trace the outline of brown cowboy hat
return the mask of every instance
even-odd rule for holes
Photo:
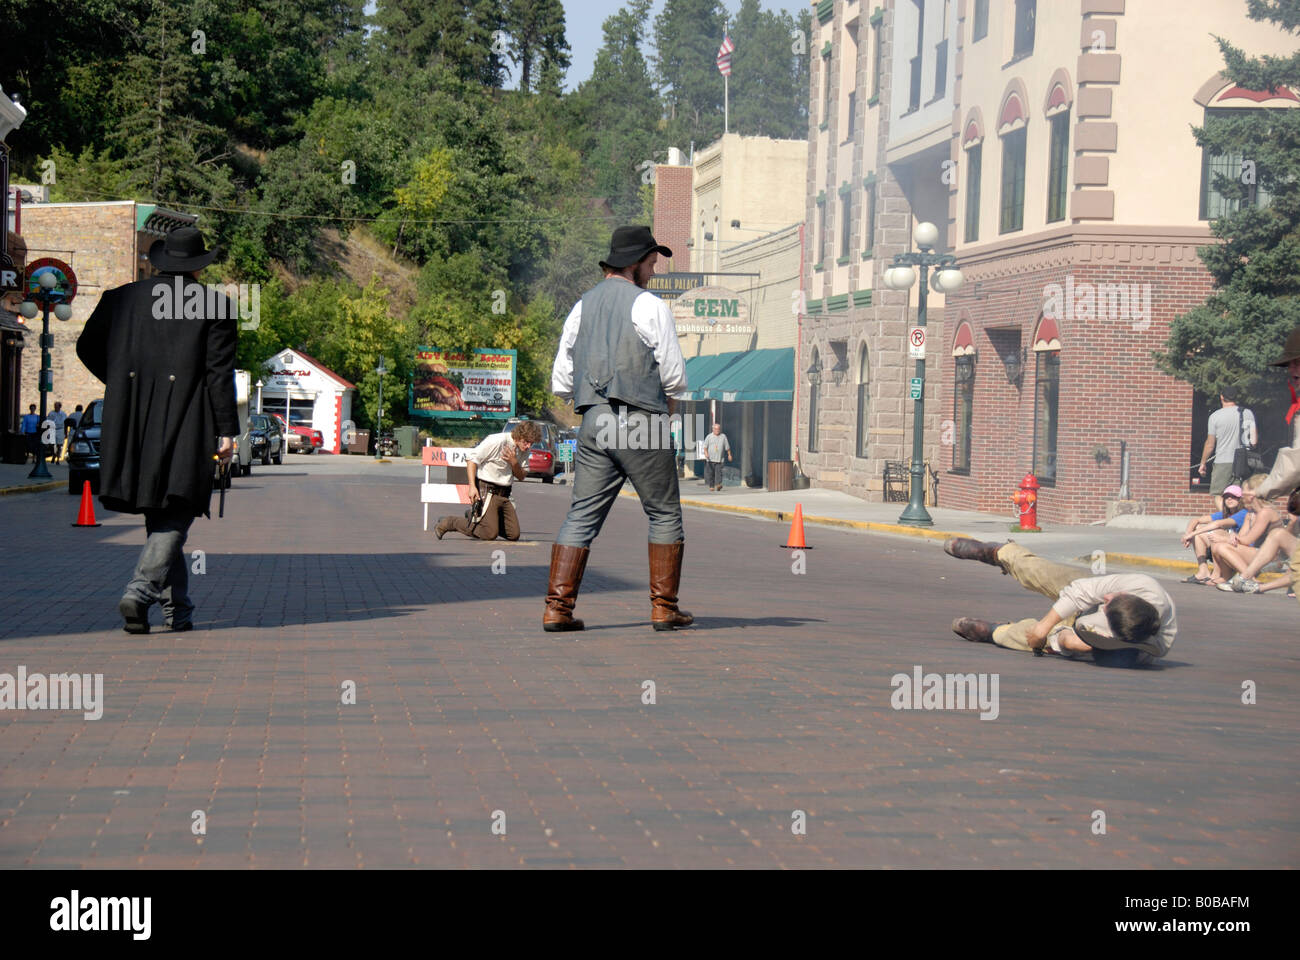
[[[187,273],[200,270],[208,265],[217,257],[220,247],[206,250],[203,235],[196,227],[180,227],[170,232],[165,238],[155,241],[150,248],[148,255],[149,260],[155,268],[164,273]]]
[[[612,236],[610,252],[606,259],[598,263],[603,268],[621,269],[639,262],[652,252],[657,252],[668,258],[673,257],[671,250],[665,246],[658,244],[648,226],[624,226],[615,229]]]
[[[1274,366],[1286,366],[1293,360],[1300,358],[1300,327],[1297,327],[1288,337],[1283,348],[1283,357],[1270,365]]]

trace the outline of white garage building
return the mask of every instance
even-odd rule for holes
[[[288,414],[287,421],[292,425],[300,424],[321,431],[324,441],[323,451],[337,454],[341,452],[342,425],[351,419],[352,398],[355,386],[301,351],[286,349],[264,362],[263,384],[260,394],[260,410],[266,413]]]

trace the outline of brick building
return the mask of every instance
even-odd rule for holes
[[[22,207],[21,227],[29,261],[49,256],[70,264],[79,283],[71,320],[63,323],[51,318],[53,388],[48,405],[61,400],[66,411],[102,396],[103,385],[80,362],[75,353],[76,340],[104,290],[156,274],[146,257],[150,245],[173,229],[196,223],[195,216],[133,201],[83,203],[36,203]],[[24,410],[29,402],[40,403],[37,391],[41,358],[38,349],[27,349],[22,354],[22,385],[29,395],[22,400]],[[30,324],[38,330],[40,319]]]
[[[889,0],[871,9],[864,0],[825,0],[815,7],[808,189],[808,314],[802,326],[796,418],[801,428],[800,461],[815,483],[872,498],[879,496],[882,460],[909,460],[912,404],[904,400],[910,368],[904,337],[915,312],[916,291],[890,292],[874,279],[896,253],[910,248],[913,225],[926,220],[939,226],[938,252],[955,253],[966,283],[952,294],[930,294],[924,455],[937,474],[941,506],[1011,512],[1010,493],[1031,468],[1043,483],[1038,516],[1049,523],[1089,522],[1119,511],[1186,513],[1204,509],[1204,485],[1191,482],[1210,407],[1185,384],[1159,373],[1151,355],[1164,347],[1172,319],[1205,300],[1212,283],[1195,250],[1211,240],[1208,222],[1230,203],[1212,189],[1212,172],[1233,169],[1244,158],[1204,156],[1189,131],[1214,111],[1295,108],[1300,96],[1286,89],[1272,95],[1235,89],[1224,80],[1215,34],[1254,54],[1291,55],[1292,38],[1269,24],[1250,22],[1238,0],[1187,0],[1179,4],[1135,4],[1120,0]],[[1284,441],[1279,402],[1254,406],[1265,451]],[[1121,449],[1129,455],[1126,498],[1121,501]],[[1155,47],[1178,51],[1178,57],[1150,57]]]

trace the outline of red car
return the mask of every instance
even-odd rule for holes
[[[305,425],[298,423],[290,425],[284,432],[288,442],[288,451],[309,454],[314,453],[325,445],[322,432]],[[282,430],[284,430],[284,419],[282,415],[272,414],[280,423]]]

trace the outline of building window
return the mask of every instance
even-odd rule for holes
[[[912,0],[916,13],[917,30],[915,55],[910,61],[908,113],[918,111],[921,101],[921,85],[924,35],[924,0]]]
[[[820,377],[819,351],[813,350],[812,369],[819,371],[809,377],[808,435],[807,446],[807,453],[817,453],[818,437],[817,423],[818,419],[818,393]]]
[[[829,124],[832,103],[831,102],[831,93],[832,89],[831,78],[831,59],[829,52],[823,58],[823,109],[822,113],[823,119],[823,123]]]
[[[1049,169],[1048,222],[1057,222],[1065,219],[1068,176],[1069,110],[1065,111],[1051,118],[1051,128],[1049,154]]]
[[[974,15],[972,34],[972,44],[986,37],[988,32],[989,6],[989,0],[975,0]]]
[[[1027,56],[1033,53],[1036,16],[1036,0],[1016,0],[1014,44],[1013,56],[1017,58]]]
[[[879,96],[881,83],[883,51],[882,20],[872,24],[873,36],[872,63],[872,100],[876,101]]]
[[[1023,226],[1025,166],[1026,162],[1026,129],[1022,128],[1004,135],[1003,139],[1000,232],[1005,233],[1020,230]]]
[[[966,243],[977,242],[979,235],[980,201],[980,192],[982,169],[982,144],[978,144],[967,150],[967,190],[965,216],[966,220],[964,238]]]
[[[840,239],[841,257],[847,258],[850,252],[851,230],[851,192],[843,192],[841,196],[841,232]]]
[[[817,262],[824,265],[826,261],[827,206],[824,202],[819,206],[820,226],[818,233],[818,253]]]
[[[963,356],[956,358],[954,402],[954,422],[957,432],[953,455],[952,471],[962,473],[969,473],[971,456],[974,386],[974,356]]]
[[[943,0],[942,39],[936,46],[935,82],[934,99],[940,99],[945,94],[946,86],[946,72],[948,61],[948,46],[949,0]]]
[[[869,446],[869,378],[868,353],[865,343],[860,349],[858,374],[857,395],[857,431],[856,454],[858,458],[867,458]]]
[[[873,183],[866,188],[865,196],[866,216],[865,230],[862,242],[864,251],[869,252],[874,249],[874,237],[876,229],[877,209],[877,185]]]
[[[857,91],[853,90],[849,94],[847,99],[848,103],[847,132],[846,139],[850,140],[854,137],[856,129],[856,117]]]
[[[1054,485],[1057,478],[1057,454],[1058,412],[1060,377],[1060,351],[1036,351],[1033,472],[1041,484]]]
[[[1243,168],[1244,156],[1238,153],[1212,155],[1207,147],[1202,149],[1202,163],[1199,214],[1201,220],[1217,219],[1239,211],[1243,205],[1249,207],[1266,206],[1271,199],[1267,191],[1259,187],[1258,183],[1243,183],[1243,173],[1250,167]],[[1216,118],[1239,117],[1263,111],[1237,109],[1207,108],[1206,113],[1206,127]],[[1221,194],[1216,186],[1216,179],[1219,174],[1232,181],[1229,195]]]

